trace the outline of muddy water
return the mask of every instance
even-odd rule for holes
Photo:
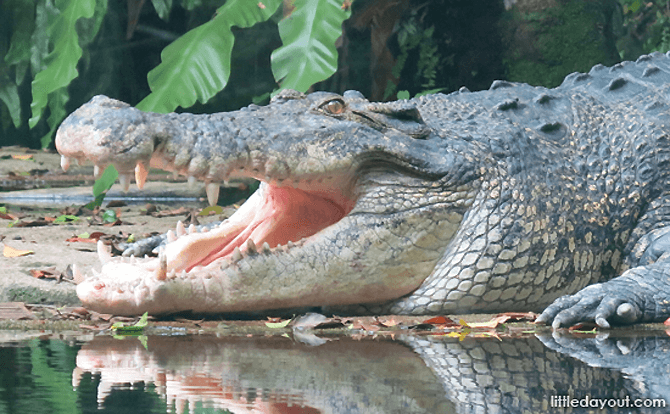
[[[287,413],[578,413],[670,413],[670,407],[658,408],[670,400],[670,338],[663,333],[641,336],[559,337],[531,335],[517,338],[452,338],[441,336],[403,336],[392,339],[353,339],[346,337],[333,338],[318,346],[310,346],[288,337],[218,337],[214,335],[127,337],[119,340],[109,336],[83,337],[41,337],[14,339],[0,344],[0,413]]]

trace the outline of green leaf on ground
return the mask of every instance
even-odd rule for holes
[[[131,326],[127,326],[122,322],[115,322],[111,328],[116,334],[121,335],[136,335],[144,330],[148,323],[148,314],[146,311],[142,316],[138,322]]]
[[[268,328],[275,329],[279,329],[284,328],[290,323],[292,319],[288,319],[280,322],[265,322],[265,324]]]
[[[105,210],[102,216],[103,222],[108,223],[114,223],[118,219],[117,215],[115,211],[111,209],[107,209],[109,210]]]

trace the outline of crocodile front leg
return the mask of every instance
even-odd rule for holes
[[[644,246],[644,250],[638,249],[640,258],[637,266],[626,271],[620,276],[609,281],[588,286],[575,294],[561,297],[544,310],[536,321],[540,323],[551,323],[554,329],[585,321],[594,321],[599,327],[608,328],[612,324],[631,324],[639,322],[660,321],[670,317],[670,247],[670,228],[666,227],[653,231],[639,241],[637,246]]]

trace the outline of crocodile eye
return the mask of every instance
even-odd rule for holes
[[[328,101],[319,108],[330,114],[338,115],[343,113],[345,108],[345,103],[340,99],[335,99]]]

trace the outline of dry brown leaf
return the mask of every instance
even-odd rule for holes
[[[54,279],[59,280],[62,278],[62,274],[59,270],[58,272],[55,267],[52,267],[44,269],[30,269],[29,271],[33,277],[40,279]]]
[[[19,250],[5,244],[4,245],[3,252],[3,256],[7,258],[11,258],[29,255],[34,253],[34,251],[30,250]]]
[[[385,327],[393,327],[397,325],[402,322],[397,320],[392,316],[384,318],[385,317],[377,317],[376,320],[379,325]]]
[[[455,322],[451,319],[444,316],[437,316],[421,322],[421,324],[425,324],[438,325],[444,327],[455,327],[460,326],[459,324]]]

